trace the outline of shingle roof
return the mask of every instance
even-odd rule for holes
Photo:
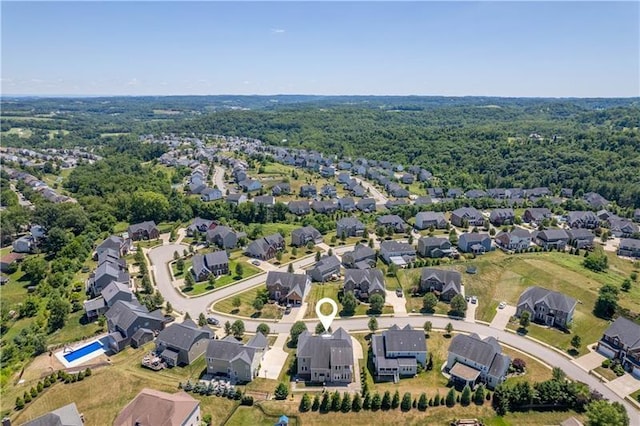
[[[211,338],[212,334],[211,331],[204,328],[200,328],[191,320],[186,320],[182,323],[173,323],[160,332],[157,337],[156,343],[163,343],[170,347],[188,351],[196,341],[202,338]]]
[[[73,402],[65,406],[59,408],[23,424],[23,426],[83,426],[84,422],[79,413],[76,404]]]
[[[157,426],[165,426],[182,425],[193,413],[199,405],[199,401],[195,399],[183,391],[172,394],[150,389],[143,389],[120,413],[114,422],[114,426],[150,425]]]
[[[383,332],[382,335],[384,338],[385,348],[387,352],[402,352],[427,351],[425,335],[424,331],[420,330],[415,330],[408,324],[403,328],[393,327]]]
[[[540,231],[537,235],[537,237],[545,241],[563,240],[568,240],[569,236],[565,230],[561,229],[546,229],[548,230]]]
[[[344,280],[346,286],[361,286],[361,288],[366,288],[369,294],[376,290],[384,292],[385,290],[383,274],[381,270],[377,269],[349,269],[345,271]]]
[[[101,294],[107,304],[109,305],[111,300],[118,294],[121,292],[127,293],[133,296],[132,292],[127,284],[117,282],[113,281],[101,291]]]
[[[604,333],[604,335],[612,338],[617,337],[626,346],[632,349],[640,348],[640,325],[629,320],[623,317],[618,317],[609,327]]]
[[[340,328],[330,336],[311,335],[307,330],[299,336],[297,352],[297,357],[311,357],[311,368],[328,368],[334,365],[353,365],[353,349],[351,339],[347,332]]]
[[[254,347],[248,347],[237,341],[232,341],[229,339],[214,339],[209,341],[206,353],[206,358],[212,358],[230,362],[245,352],[247,358],[241,358],[246,360],[248,357],[250,365],[256,350]]]
[[[539,303],[544,302],[548,305],[550,309],[558,310],[562,312],[570,312],[575,308],[577,301],[573,298],[558,292],[549,290],[541,287],[533,286],[534,287],[529,287],[523,292],[518,301],[518,306],[525,305],[530,306],[532,311],[535,305]]]
[[[490,367],[496,355],[502,352],[498,345],[497,348],[489,342],[481,340],[476,334],[467,335],[457,334],[451,341],[449,348],[449,352],[477,363],[486,367]]]

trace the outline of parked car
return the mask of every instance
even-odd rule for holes
[[[285,308],[284,314],[289,314],[291,312],[292,306],[291,304],[287,304]]]
[[[260,265],[260,261],[256,260],[252,260],[251,263],[256,266],[259,266]]]
[[[401,288],[398,288],[394,291],[396,292],[396,296],[399,297],[403,297],[403,292]]]
[[[504,309],[506,306],[506,302],[502,301],[502,303],[501,301],[498,307],[500,308],[498,309]]]
[[[219,320],[213,317],[207,317],[207,323],[211,325],[215,325],[215,326],[219,325]]]
[[[472,296],[471,298],[471,302],[472,304],[476,304],[477,302],[477,298],[476,296]]]

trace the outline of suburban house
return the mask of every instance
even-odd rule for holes
[[[502,354],[502,349],[496,339],[491,336],[482,339],[475,333],[470,335],[458,334],[452,338],[449,348],[447,362],[445,369],[450,375],[455,384],[461,387],[468,385],[473,388],[479,382],[485,383],[489,388],[494,389],[505,380],[511,361],[509,356]]]
[[[36,248],[36,242],[35,238],[31,235],[25,235],[13,241],[12,246],[14,252],[19,253],[31,253],[35,252]]]
[[[569,227],[574,228],[579,228],[594,229],[599,226],[600,220],[593,212],[589,211],[572,211],[567,214],[567,223]]]
[[[420,196],[414,200],[414,205],[419,206],[424,206],[433,204],[433,201],[430,196]]]
[[[529,248],[532,240],[531,234],[528,230],[517,227],[512,231],[508,231],[506,232],[502,231],[497,234],[495,238],[496,244],[503,249],[515,251],[520,250],[525,250]]]
[[[289,183],[282,182],[284,183],[279,183],[273,186],[272,189],[272,195],[275,196],[287,195],[291,193],[291,188]]]
[[[332,200],[315,200],[311,202],[311,208],[314,212],[322,214],[330,214],[338,210],[338,204]]]
[[[96,298],[88,300],[84,302],[84,309],[88,320],[91,320],[106,312],[116,301],[120,300],[130,302],[135,299],[135,298],[128,284],[120,283],[113,281],[102,290],[100,296]]]
[[[350,197],[343,197],[338,200],[338,206],[341,211],[350,212],[356,210],[356,205],[354,200]]]
[[[473,189],[465,192],[465,196],[470,199],[476,199],[486,197],[488,196],[487,192],[483,190]]]
[[[640,325],[623,317],[618,317],[609,327],[598,342],[597,347],[598,352],[613,360],[619,360],[624,368],[638,378],[640,378]]]
[[[415,178],[412,174],[406,173],[400,178],[400,181],[404,184],[409,185],[413,183],[415,179]]]
[[[376,211],[376,206],[375,199],[373,198],[361,198],[356,204],[356,208],[361,211],[367,213],[373,212]]]
[[[420,212],[416,214],[415,221],[415,227],[418,229],[427,229],[432,227],[435,229],[445,229],[447,225],[446,219],[443,213],[439,212]]]
[[[22,426],[83,426],[85,421],[84,416],[80,414],[75,403],[73,402],[69,404],[52,411],[22,424]],[[9,421],[8,426],[12,425]]]
[[[200,328],[193,320],[188,319],[181,323],[173,323],[160,332],[157,337],[155,342],[156,352],[169,366],[188,365],[201,356],[206,350],[208,342],[213,336],[212,331],[204,327]]]
[[[607,221],[609,225],[609,229],[614,236],[621,238],[625,238],[630,237],[634,234],[639,232],[639,228],[637,224],[633,223],[631,220],[612,215]]]
[[[275,197],[271,195],[258,195],[253,198],[253,201],[255,205],[263,205],[267,207],[271,207],[275,205]]]
[[[308,201],[290,201],[288,204],[288,209],[290,213],[297,215],[305,215],[310,213],[311,211],[310,205]]]
[[[0,257],[0,271],[5,272],[11,271],[12,267],[17,268],[17,264],[25,258],[25,254],[16,253],[14,252],[10,252]]]
[[[448,238],[430,237],[422,237],[418,240],[417,249],[418,253],[423,257],[434,258],[440,258],[452,255],[452,246]]]
[[[197,216],[187,228],[186,231],[187,236],[193,236],[199,233],[206,233],[212,226],[212,224],[215,228],[216,224],[213,220],[204,219]]]
[[[154,221],[145,221],[145,222],[134,224],[128,227],[128,237],[133,241],[147,240],[151,240],[159,238],[160,232]]]
[[[299,335],[296,354],[297,360],[297,376],[303,380],[316,383],[348,384],[352,382],[354,374],[359,374],[354,371],[354,363],[353,344],[349,335],[344,329],[340,328],[331,335],[313,335],[306,330]]]
[[[384,278],[381,270],[377,269],[347,269],[345,273],[343,291],[345,294],[351,292],[358,298],[364,301],[368,300],[370,296],[377,294],[385,298],[386,295],[385,290]]]
[[[376,225],[383,227],[386,229],[392,228],[395,233],[401,233],[405,232],[407,228],[407,224],[405,222],[401,217],[397,215],[392,214],[390,215],[385,215],[381,216],[376,219]]]
[[[492,243],[489,234],[479,233],[475,233],[465,233],[460,236],[458,240],[458,246],[459,250],[465,253],[469,253],[480,254],[487,252],[491,250]]]
[[[119,263],[104,262],[98,266],[94,272],[92,272],[87,281],[87,288],[93,297],[95,297],[100,294],[103,289],[112,282],[129,283],[130,279],[129,273],[119,267]]]
[[[311,225],[296,229],[291,232],[291,245],[296,247],[300,247],[305,246],[308,242],[312,242],[314,245],[322,242],[323,238],[322,234],[316,229]]]
[[[339,219],[336,224],[337,228],[336,234],[340,236],[344,235],[347,237],[353,237],[360,236],[364,235],[365,229],[365,225],[358,219],[354,217],[347,217]]]
[[[296,306],[301,305],[306,295],[311,287],[310,282],[310,277],[306,274],[296,274],[285,272],[269,271],[266,280],[266,286],[270,299],[284,305],[291,304]]]
[[[201,197],[201,200],[206,202],[219,200],[223,198],[223,194],[221,190],[217,188],[209,188],[211,187],[203,189],[200,193]]]
[[[594,192],[590,192],[585,194],[584,194],[583,198],[591,208],[596,209],[601,209],[605,207],[609,204],[609,201],[599,194]]]
[[[465,224],[469,226],[482,226],[484,223],[484,218],[478,210],[473,207],[465,207],[454,210],[451,214],[451,223],[456,226],[461,227]]]
[[[318,196],[317,195],[317,188],[313,185],[303,185],[300,187],[299,196],[302,197],[310,198]]]
[[[550,326],[555,326],[566,329],[572,321],[574,312],[577,302],[574,298],[570,297],[558,292],[545,289],[545,288],[534,286],[526,289],[521,295],[517,303],[516,316],[520,317],[525,311],[529,312],[531,320]]]
[[[354,247],[353,251],[347,252],[342,255],[342,262],[345,268],[356,269],[366,269],[375,267],[377,258],[376,251],[364,244],[359,243]]]
[[[574,247],[579,249],[586,248],[592,248],[595,236],[590,230],[582,228],[575,228],[567,231],[569,238],[569,244]]]
[[[212,253],[194,255],[192,259],[192,265],[191,272],[194,276],[196,282],[204,281],[211,275],[218,276],[228,274],[229,270],[229,259],[226,250],[220,250]]]
[[[546,249],[555,248],[553,249],[564,250],[570,239],[570,238],[566,231],[561,229],[548,229],[543,231],[537,232],[535,236],[535,243],[542,247]]]
[[[340,260],[334,255],[332,256],[324,256],[317,262],[313,268],[307,271],[307,274],[311,277],[312,281],[317,282],[325,282],[329,280],[333,275],[340,276]]]
[[[510,225],[514,224],[515,214],[512,208],[503,208],[501,209],[495,209],[491,211],[489,219],[490,223],[496,226]]]
[[[232,336],[228,336],[223,339],[213,339],[209,340],[206,352],[207,372],[209,374],[227,377],[233,381],[242,382],[251,382],[258,374],[260,363],[268,347],[268,343],[266,337],[261,333],[256,333],[257,334],[245,344],[237,340]]]
[[[238,246],[240,238],[244,237],[246,235],[243,233],[239,233],[235,231],[231,228],[227,226],[222,225],[218,225],[213,228],[208,230],[206,235],[207,241],[223,249],[232,249]]]
[[[401,377],[411,377],[416,375],[418,371],[418,364],[426,367],[427,357],[427,347],[424,330],[415,330],[408,324],[403,328],[394,325],[379,335],[373,335],[371,339],[372,354],[376,373],[377,380],[393,380],[396,384]]]
[[[248,201],[248,200],[247,196],[243,193],[234,193],[227,195],[227,196],[225,200],[227,203],[232,204],[237,206]]]
[[[553,213],[547,208],[529,208],[525,210],[523,217],[523,221],[528,223],[532,223],[539,224],[546,219],[551,219]]]
[[[119,253],[119,256],[123,256],[127,254],[129,250],[130,244],[130,240],[117,236],[111,235],[102,242],[96,249],[96,260],[104,250],[113,250]]]
[[[462,293],[462,277],[460,273],[456,271],[431,268],[424,268],[421,273],[419,288],[421,293],[432,292],[437,292],[441,300],[449,301],[456,295]]]
[[[320,193],[320,195],[326,197],[333,198],[337,196],[337,189],[332,185],[331,185],[326,184],[322,186]]]
[[[617,253],[620,256],[640,258],[640,240],[636,239],[622,238],[620,241],[619,247]]]
[[[200,410],[200,402],[184,391],[180,391],[173,394],[151,389],[143,388],[138,394],[119,414],[112,425],[117,426],[138,426],[155,425],[178,426],[198,426],[202,423],[202,418]]]
[[[247,192],[251,192],[258,191],[262,188],[262,185],[260,181],[253,179],[249,178],[239,182],[239,184],[243,191]]]
[[[250,257],[266,260],[273,258],[277,252],[284,249],[285,245],[285,241],[281,234],[275,233],[266,237],[255,240],[248,245],[245,253]]]
[[[392,240],[388,240],[380,243],[379,254],[386,264],[394,263],[399,266],[405,266],[407,263],[412,262],[416,259],[416,252],[414,247],[410,244]]]
[[[120,351],[130,344],[136,348],[152,340],[155,333],[163,328],[164,324],[164,318],[160,309],[151,312],[145,307],[139,304],[137,300],[133,300],[129,302],[118,300],[113,305],[105,314],[109,333],[107,336],[108,348],[116,353]]]

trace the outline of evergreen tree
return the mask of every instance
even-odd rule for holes
[[[322,400],[320,406],[320,411],[321,413],[325,413],[329,411],[330,406],[329,403],[329,396],[328,392],[324,392],[322,398]]]
[[[369,392],[366,392],[364,396],[362,405],[363,409],[368,410],[372,408],[371,406],[372,406],[371,396]]]
[[[352,411],[357,412],[359,412],[362,408],[362,400],[360,396],[360,394],[356,393],[353,398],[352,405]]]
[[[352,406],[352,404],[350,396],[348,392],[344,392],[341,405],[341,411],[346,413],[350,411]]]
[[[385,391],[384,395],[383,395],[380,408],[383,410],[389,410],[391,407],[391,395],[389,391]]]
[[[475,404],[479,405],[483,405],[485,400],[485,389],[483,384],[479,384],[474,394],[474,400]]]
[[[375,411],[381,408],[381,398],[378,392],[376,392],[371,399],[371,410]]]
[[[331,411],[335,411],[336,412],[340,410],[341,406],[341,400],[340,393],[336,390],[331,396]]]
[[[453,407],[455,404],[456,393],[454,388],[451,388],[447,394],[446,399],[446,406],[449,407]]]
[[[391,406],[392,409],[397,409],[400,403],[400,398],[399,391],[396,389],[392,399]]]
[[[472,395],[471,388],[467,385],[466,385],[463,390],[461,395],[460,400],[461,405],[466,406],[470,404],[471,400],[471,393]]]
[[[311,401],[309,395],[305,392],[302,397],[300,402],[299,411],[304,412],[306,412],[310,410],[311,405]]]
[[[426,395],[427,394],[423,392],[420,396],[418,402],[417,408],[421,411],[425,411],[427,408],[428,403]]]
[[[279,400],[283,400],[287,398],[289,392],[288,388],[286,384],[282,382],[280,382],[277,386],[275,391],[274,394],[276,399]]]
[[[313,412],[319,411],[318,410],[320,406],[320,398],[318,394],[317,393],[314,397],[311,409]]]
[[[403,396],[402,401],[400,405],[402,411],[408,411],[411,409],[411,405],[412,401],[410,393],[406,392]]]

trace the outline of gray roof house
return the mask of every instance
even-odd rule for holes
[[[611,359],[619,360],[625,369],[633,374],[636,378],[640,378],[640,325],[623,317],[618,317],[609,327],[604,333],[597,346],[597,351]]]
[[[417,212],[415,219],[415,227],[418,229],[426,229],[432,227],[435,229],[442,229],[446,228],[447,224],[446,218],[443,213],[439,212]]]
[[[273,258],[277,252],[284,249],[285,245],[284,238],[279,233],[275,233],[263,238],[258,239],[253,241],[248,245],[245,253],[250,257],[266,260]]]
[[[145,343],[150,340],[144,341],[136,338],[135,333],[153,337],[153,333],[162,329],[164,324],[164,318],[160,310],[149,312],[147,308],[139,304],[137,300],[129,302],[118,300],[105,314],[109,333],[107,336],[107,346],[114,352],[118,352],[131,343],[134,346]]]
[[[491,211],[489,220],[492,225],[496,226],[510,225],[514,223],[515,215],[513,209],[509,208],[502,208],[500,209],[495,209]]]
[[[308,242],[312,242],[315,244],[321,243],[323,240],[323,236],[317,229],[309,225],[304,227],[298,228],[291,232],[291,245],[293,246],[300,247],[305,246]]]
[[[233,381],[244,382],[251,382],[258,374],[260,363],[268,346],[266,338],[261,333],[257,333],[247,344],[243,344],[231,336],[223,339],[215,339],[209,340],[206,352],[207,372],[209,374],[218,375],[228,377]]]
[[[290,194],[291,190],[290,184],[285,182],[281,183],[279,183],[273,186],[272,189],[272,195],[275,196],[285,195]]]
[[[455,210],[451,213],[451,223],[456,226],[462,227],[465,222],[470,226],[482,226],[484,223],[484,218],[480,212],[476,209],[472,207],[463,207]]]
[[[532,240],[531,234],[528,230],[517,227],[512,231],[505,232],[501,230],[495,237],[496,244],[500,247],[506,250],[525,250],[529,248]]]
[[[258,195],[253,198],[253,200],[254,204],[259,205],[263,205],[269,207],[274,206],[275,204],[275,197],[271,195]]]
[[[337,189],[332,185],[331,185],[326,184],[322,186],[320,193],[323,197],[324,196],[332,198],[337,196]]]
[[[192,265],[191,272],[194,276],[196,282],[204,281],[211,275],[216,276],[225,275],[229,272],[229,259],[226,250],[219,250],[212,253],[194,255],[192,259]]]
[[[388,240],[380,243],[380,249],[379,253],[381,258],[388,264],[392,262],[397,264],[399,266],[404,266],[406,263],[414,261],[416,257],[416,252],[414,247],[410,244],[392,240]]]
[[[219,200],[223,198],[223,194],[221,190],[217,188],[211,188],[209,187],[204,189],[200,192],[201,198],[201,200],[206,202]]]
[[[473,388],[477,382],[484,382],[489,388],[493,389],[505,380],[511,361],[509,356],[502,354],[502,350],[497,340],[491,336],[482,339],[476,334],[467,335],[457,334],[451,341],[449,348],[447,362],[445,369],[452,377],[455,383],[460,386],[469,385]]]
[[[419,206],[424,206],[433,204],[433,201],[430,196],[420,196],[414,200],[414,205]]]
[[[114,281],[124,283],[129,283],[130,279],[129,274],[125,271],[119,268],[118,264],[114,264],[110,262],[104,262],[98,266],[94,272],[90,276],[87,282],[87,287],[89,291],[94,297],[100,294],[103,289],[109,284]]]
[[[523,217],[523,221],[529,223],[533,222],[539,224],[545,219],[550,219],[552,216],[552,212],[547,208],[529,208],[525,210]]]
[[[235,205],[239,205],[248,201],[247,197],[245,194],[241,193],[233,193],[226,196],[225,200],[227,203]]]
[[[373,198],[362,198],[356,203],[356,207],[357,209],[366,213],[372,212],[376,211],[376,206],[375,199]]]
[[[526,289],[521,295],[517,303],[516,316],[520,317],[525,311],[529,312],[531,320],[550,326],[555,326],[566,329],[572,321],[574,312],[577,302],[574,298],[565,295],[561,293],[549,290],[541,287],[533,286]]]
[[[269,271],[266,280],[266,287],[269,294],[269,298],[283,304],[301,305],[306,295],[311,287],[310,278],[307,274],[296,274],[285,272]]]
[[[639,232],[639,226],[628,219],[615,216],[611,216],[608,220],[610,230],[613,235],[620,238],[624,238],[633,236],[633,234]]]
[[[579,228],[594,229],[599,226],[600,221],[594,212],[588,211],[570,211],[567,215],[567,224],[572,228]]]
[[[315,200],[311,202],[311,208],[314,212],[322,214],[329,214],[334,212],[338,210],[338,204],[332,200]]]
[[[188,236],[192,236],[198,233],[206,233],[211,226],[215,224],[213,220],[204,219],[197,216],[188,227],[186,231]]]
[[[301,185],[299,193],[300,197],[305,197],[309,198],[317,196],[317,188],[313,185]]]
[[[133,241],[146,240],[150,240],[159,238],[160,232],[154,221],[147,221],[141,223],[130,225],[128,228],[128,234],[129,238]]]
[[[342,256],[342,262],[345,268],[354,269],[366,269],[375,267],[377,258],[375,250],[364,244],[358,243],[352,251],[344,253]]]
[[[447,301],[451,300],[456,294],[461,294],[462,278],[461,273],[453,270],[444,270],[432,268],[424,268],[421,273],[419,288],[422,293],[431,292],[435,291],[439,293],[441,299]]]
[[[448,238],[430,237],[422,237],[418,240],[417,249],[418,253],[423,257],[434,258],[441,258],[447,256],[451,256],[453,253],[452,246]]]
[[[460,236],[458,240],[458,247],[460,251],[467,253],[472,253],[479,254],[487,252],[491,250],[491,239],[489,234],[481,233],[475,233],[465,233]]]
[[[288,204],[288,209],[290,213],[297,215],[305,215],[310,213],[311,211],[310,205],[308,201],[290,201]]]
[[[538,232],[535,236],[535,243],[544,248],[548,249],[552,248],[562,250],[565,248],[568,243],[570,238],[566,231],[562,229],[548,229],[543,231]]]
[[[22,426],[84,426],[85,419],[83,417],[78,411],[76,404],[74,402],[59,408],[27,422],[22,424]]]
[[[582,228],[576,228],[566,231],[570,239],[569,244],[576,248],[580,249],[585,248],[592,247],[595,236],[590,230]]]
[[[340,275],[340,262],[338,258],[334,255],[332,256],[324,256],[319,260],[313,268],[307,271],[307,274],[311,277],[312,281],[317,282],[324,282],[328,280],[333,275]]]
[[[207,241],[214,244],[219,247],[223,249],[232,249],[238,246],[239,239],[246,235],[243,233],[239,233],[235,231],[231,228],[227,226],[222,225],[218,225],[208,230],[206,235]]]
[[[353,292],[356,297],[362,300],[367,301],[371,295],[377,294],[385,298],[386,295],[385,290],[384,278],[381,270],[377,269],[347,269],[345,272],[343,289],[344,293]]]
[[[377,226],[381,226],[385,228],[392,228],[395,233],[401,233],[406,231],[407,225],[403,219],[399,216],[394,214],[390,214],[388,215],[384,215],[377,218],[376,221]]]
[[[343,234],[348,237],[362,236],[365,231],[365,225],[358,219],[354,217],[345,217],[337,221],[337,229],[336,234],[341,237]]]
[[[599,194],[594,192],[590,192],[585,194],[584,195],[584,199],[591,208],[597,209],[601,209],[605,207],[609,204],[609,201]]]
[[[621,238],[619,246],[617,253],[620,256],[631,257],[636,258],[640,258],[640,240],[627,238]]]
[[[340,328],[331,335],[313,335],[306,330],[299,336],[296,354],[297,360],[297,375],[303,380],[316,383],[337,384],[347,384],[353,382],[354,368],[354,358],[352,341],[348,333],[344,329]]]
[[[173,323],[160,332],[155,341],[156,352],[169,366],[188,365],[205,353],[209,339],[213,338],[213,333],[205,327],[200,328],[193,320],[188,319],[181,323]]]
[[[135,299],[135,297],[131,291],[128,284],[120,283],[113,281],[102,290],[99,297],[85,301],[84,306],[85,312],[87,319],[91,320],[106,312],[106,310],[115,304],[116,301],[121,300],[129,302]]]
[[[96,249],[96,255],[99,256],[101,252],[110,249],[114,250],[118,252],[121,257],[128,253],[130,244],[129,240],[115,235],[111,235],[100,244]]]
[[[338,206],[341,211],[351,212],[355,210],[356,210],[356,205],[354,199],[350,197],[343,197],[338,200]]]
[[[31,235],[25,235],[13,241],[12,246],[13,252],[20,253],[31,253],[35,251],[36,246],[36,242],[35,238]]]
[[[424,330],[415,330],[408,324],[403,328],[394,325],[379,335],[373,335],[371,341],[373,360],[376,372],[376,378],[379,380],[392,380],[397,383],[401,377],[409,377],[417,375],[418,364],[425,366],[427,358],[427,346]]]

